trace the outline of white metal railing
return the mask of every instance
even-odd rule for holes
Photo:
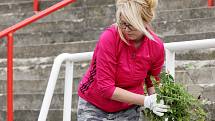
[[[86,53],[81,53],[71,54],[65,53],[58,55],[54,61],[54,62],[49,79],[48,84],[43,101],[41,109],[39,116],[38,121],[45,121],[47,117],[48,112],[51,102],[53,96],[54,90],[59,72],[61,66],[64,61],[66,61],[65,83],[64,98],[64,100],[63,121],[71,121],[71,115],[72,93],[73,73],[73,64],[74,62],[90,60],[92,58],[93,52],[84,52]],[[175,52],[178,51],[192,49],[198,49],[215,48],[215,39],[206,39],[204,40],[187,41],[181,42],[165,43],[166,59],[166,71],[173,75],[174,77],[175,69]]]
[[[165,43],[166,60],[166,72],[169,72],[174,78],[175,74],[175,52],[186,50],[196,49],[200,49],[215,48],[215,39],[205,39],[203,40],[186,41],[180,42]]]
[[[71,54],[65,53],[61,54],[58,56],[56,58],[53,65],[49,79],[48,84],[43,101],[41,109],[39,116],[38,121],[45,121],[47,117],[48,112],[51,102],[53,96],[54,90],[59,72],[60,70],[60,68],[63,62],[66,61],[66,66],[65,79],[65,83],[64,100],[64,104],[63,117],[63,121],[71,121],[71,112],[72,96],[72,92],[73,74],[73,63],[76,62],[81,61],[90,60],[93,54],[93,52],[84,52],[86,53],[81,53]]]

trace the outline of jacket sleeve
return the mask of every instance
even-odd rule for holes
[[[97,50],[96,65],[97,76],[96,74],[97,81],[98,93],[102,95],[103,97],[107,98],[111,98],[116,87],[115,86],[116,67],[117,63],[116,56],[116,37],[115,37],[113,32],[109,30],[107,30],[103,32],[103,33],[100,37]]]
[[[149,70],[146,78],[145,81],[147,88],[149,88],[153,86],[152,81],[151,82],[150,76],[154,76],[157,82],[161,81],[160,80],[159,75],[163,67],[165,55],[164,47],[163,43],[160,43],[158,48],[156,47],[158,49],[155,49],[151,50],[155,52],[152,52],[155,54],[153,54],[154,56],[152,62],[151,69]]]

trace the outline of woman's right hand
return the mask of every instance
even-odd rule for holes
[[[167,112],[170,107],[168,105],[164,105],[164,101],[162,100],[161,99],[159,103],[157,103],[157,94],[153,94],[149,96],[145,96],[144,105],[145,108],[148,108],[154,112],[152,113],[154,113],[159,116],[163,116],[165,112]]]

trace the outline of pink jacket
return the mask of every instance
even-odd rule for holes
[[[116,26],[112,25],[104,31],[101,35],[94,51],[94,54],[90,66],[87,71],[85,75],[79,84],[78,91],[78,95],[87,101],[101,109],[107,112],[115,112],[130,108],[133,105],[112,100],[111,99],[113,93],[116,87],[119,87],[134,93],[140,94],[144,94],[143,86],[145,82],[148,88],[153,86],[151,81],[148,76],[151,75],[158,76],[162,68],[164,61],[164,48],[163,43],[152,31],[151,33],[155,39],[155,41],[148,39],[150,38],[145,37],[139,48],[135,48],[133,42],[129,41],[129,45],[125,43],[125,42],[121,40],[118,32]]]

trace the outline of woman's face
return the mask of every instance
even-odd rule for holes
[[[123,16],[120,16],[120,20],[119,27],[121,28],[122,32],[126,39],[133,40],[137,42],[142,39],[142,38],[144,35],[145,34],[141,32],[135,28],[130,24],[127,22]]]

